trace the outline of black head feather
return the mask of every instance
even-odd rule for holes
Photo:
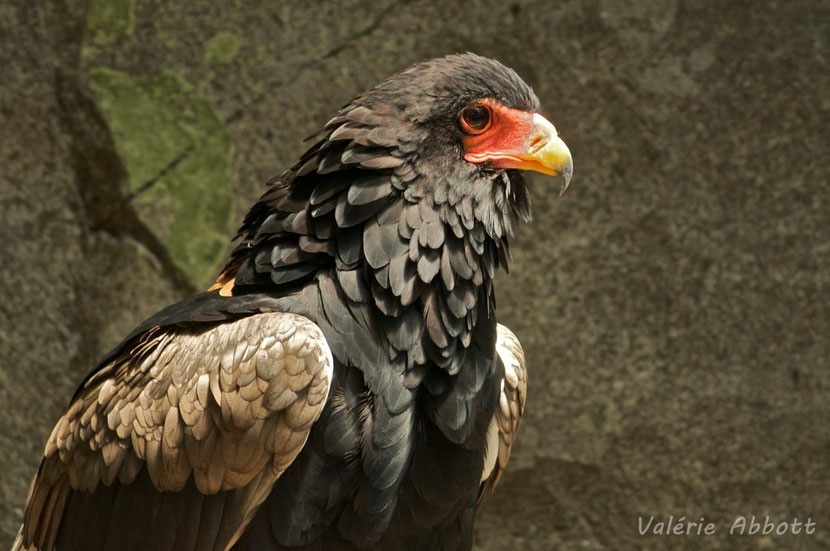
[[[473,215],[495,240],[512,233],[517,219],[526,220],[531,216],[528,191],[521,174],[514,170],[496,170],[463,161],[462,136],[457,120],[461,109],[478,101],[492,99],[505,106],[530,112],[539,111],[539,101],[533,91],[515,72],[496,61],[470,53],[448,56],[417,64],[383,82],[346,105],[326,127],[330,130],[329,139],[339,139],[344,136],[370,147],[385,147],[393,156],[407,160],[407,164],[397,170],[403,182],[411,182],[406,191],[411,198],[430,196],[438,206],[452,201],[454,207],[461,197],[470,196],[473,200]],[[456,213],[464,214],[465,205]]]
[[[470,535],[473,517],[452,520],[459,510],[469,512],[478,495],[487,429],[497,406],[502,367],[495,354],[496,327],[492,281],[496,267],[507,263],[507,241],[518,219],[529,215],[526,190],[517,172],[472,164],[463,160],[457,115],[468,103],[489,98],[513,108],[535,112],[539,103],[528,86],[512,71],[494,61],[466,53],[419,64],[387,80],[342,108],[296,165],[276,179],[247,216],[239,233],[239,242],[218,282],[219,289],[195,296],[160,312],[139,327],[90,376],[90,383],[106,374],[107,364],[148,334],[175,326],[187,331],[263,311],[290,311],[309,317],[321,328],[336,360],[329,403],[296,461],[279,480],[273,495],[262,507],[269,526],[264,532],[274,539],[272,546],[304,546],[327,530],[359,547],[395,548],[400,546],[378,544],[392,521],[399,529],[385,543],[415,527],[421,533],[449,521]],[[396,507],[399,495],[404,496],[406,507]]]
[[[527,190],[518,171],[500,170],[464,161],[458,113],[471,103],[487,99],[524,111],[538,111],[538,98],[516,74],[496,61],[465,53],[420,63],[388,79],[343,107],[325,126],[318,139],[293,168],[283,174],[248,215],[240,232],[240,242],[224,272],[224,281],[235,277],[233,293],[265,292],[283,296],[319,288],[325,305],[337,299],[350,305],[334,317],[331,307],[311,316],[325,329],[335,355],[343,362],[360,364],[347,345],[356,324],[375,336],[396,373],[409,373],[405,383],[411,387],[428,378],[426,388],[442,395],[442,411],[468,414],[471,407],[469,389],[452,393],[454,376],[466,369],[476,371],[475,381],[486,377],[494,368],[494,270],[508,260],[507,241],[519,220],[530,216]],[[455,417],[443,421],[443,429],[461,439],[471,426]],[[356,365],[366,373],[390,367]]]

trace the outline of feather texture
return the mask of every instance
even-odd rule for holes
[[[513,443],[515,440],[526,403],[527,381],[524,353],[515,335],[503,325],[498,324],[498,340],[496,346],[499,358],[504,366],[504,376],[500,385],[499,404],[488,427],[486,456],[481,478],[481,489],[478,502],[484,501],[494,490],[506,469]]]
[[[208,496],[235,491],[257,496],[257,500],[241,499],[228,537],[233,537],[241,526],[241,519],[251,514],[278,477],[301,450],[313,423],[321,414],[333,374],[333,358],[319,327],[296,314],[262,313],[195,332],[171,330],[140,336],[135,351],[116,357],[85,385],[52,433],[26,509],[21,545],[49,549],[49,542],[65,542],[74,537],[71,526],[61,522],[65,502],[78,492],[95,493],[101,484],[123,497],[142,488],[150,501],[186,490],[189,483],[198,494]],[[158,542],[171,548],[178,531],[168,521],[158,525],[171,531],[167,540]],[[144,472],[150,487],[144,488],[138,478]],[[141,534],[133,533],[134,541],[147,543]],[[81,515],[80,504],[70,514]],[[130,543],[128,549],[140,548],[139,543]],[[273,439],[263,439],[262,434],[274,434]],[[131,523],[121,517],[127,531]]]
[[[524,373],[513,360],[521,356],[496,327],[493,280],[497,266],[508,267],[507,241],[519,220],[529,217],[528,194],[519,174],[465,162],[457,119],[460,102],[488,99],[528,112],[538,111],[538,100],[516,74],[494,61],[465,53],[416,65],[348,103],[327,123],[295,165],[275,179],[244,220],[231,256],[211,290],[166,308],[139,326],[87,377],[53,432],[29,497],[18,548],[103,549],[355,549],[470,549],[475,508],[501,477],[524,404]]]

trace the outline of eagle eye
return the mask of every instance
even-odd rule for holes
[[[478,104],[466,107],[460,114],[460,122],[463,130],[468,134],[481,134],[489,128],[491,121],[491,112],[489,106]]]

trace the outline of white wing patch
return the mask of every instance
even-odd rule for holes
[[[516,436],[525,405],[527,385],[524,354],[520,344],[515,335],[503,325],[497,324],[497,334],[496,351],[504,366],[504,377],[500,384],[499,403],[488,428],[486,453],[481,479],[482,486],[481,495],[482,500],[496,486],[507,465],[513,442]]]
[[[151,331],[88,381],[55,427],[47,443],[42,464],[27,500],[21,546],[48,547],[56,534],[70,487],[92,493],[100,485],[131,484],[144,466],[157,491],[181,491],[191,476],[199,492],[209,495],[222,491],[249,488],[244,506],[246,511],[233,542],[278,478],[297,457],[327,401],[334,368],[332,353],[319,327],[304,316],[286,313],[261,313],[199,331],[180,329]]]
[[[105,371],[103,381],[83,390],[53,431],[44,456],[58,456],[67,467],[72,486],[92,492],[100,481],[109,486],[115,478],[129,484],[145,463],[156,488],[163,491],[180,490],[192,472],[197,486],[205,495],[243,486],[269,463],[275,475],[287,468],[304,444],[311,425],[321,414],[328,394],[333,368],[332,354],[319,328],[306,318],[294,314],[269,313],[250,316],[197,333],[179,331],[160,334],[141,343],[123,360],[117,361]]]

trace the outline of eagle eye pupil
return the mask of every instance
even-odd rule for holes
[[[462,123],[466,130],[474,132],[480,132],[486,129],[490,121],[490,112],[487,107],[480,105],[466,107],[461,113]]]

